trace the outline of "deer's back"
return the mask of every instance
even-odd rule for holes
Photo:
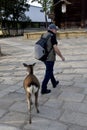
[[[36,76],[34,75],[29,75],[25,78],[24,82],[24,86],[28,86],[35,85],[36,87],[40,87],[39,81],[38,80]]]

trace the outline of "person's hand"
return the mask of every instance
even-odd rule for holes
[[[65,61],[65,59],[66,58],[62,57],[62,61]]]

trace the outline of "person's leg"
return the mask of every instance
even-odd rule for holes
[[[53,73],[52,72],[51,78],[51,82],[53,86],[54,86],[54,85],[56,81]]]
[[[52,73],[51,80],[53,87],[54,89],[59,83],[58,79],[57,81],[56,81],[53,74]]]
[[[42,93],[47,91],[47,85],[50,79],[51,79],[51,74],[52,76],[54,63],[55,62],[47,61],[45,63],[44,61],[46,68],[46,70],[43,82],[42,83],[42,90],[41,91]]]
[[[56,81],[55,77],[54,76],[53,72],[52,70],[51,77],[51,82],[54,88],[58,85],[59,81]],[[53,69],[54,67],[54,65],[55,61],[53,64]]]

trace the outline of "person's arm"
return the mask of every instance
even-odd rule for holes
[[[54,45],[53,46],[53,47],[58,56],[63,60],[61,61],[65,61],[65,59],[62,55],[59,49],[56,44]]]

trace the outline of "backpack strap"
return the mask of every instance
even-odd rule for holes
[[[47,34],[42,34],[41,37],[42,38],[46,39],[47,42],[48,40],[53,34],[49,33],[45,33]],[[53,48],[53,46],[48,52],[47,50],[48,56],[49,54]]]
[[[51,36],[51,34],[49,32],[46,36],[46,34],[42,34],[41,37],[42,38],[46,39],[46,42]]]

